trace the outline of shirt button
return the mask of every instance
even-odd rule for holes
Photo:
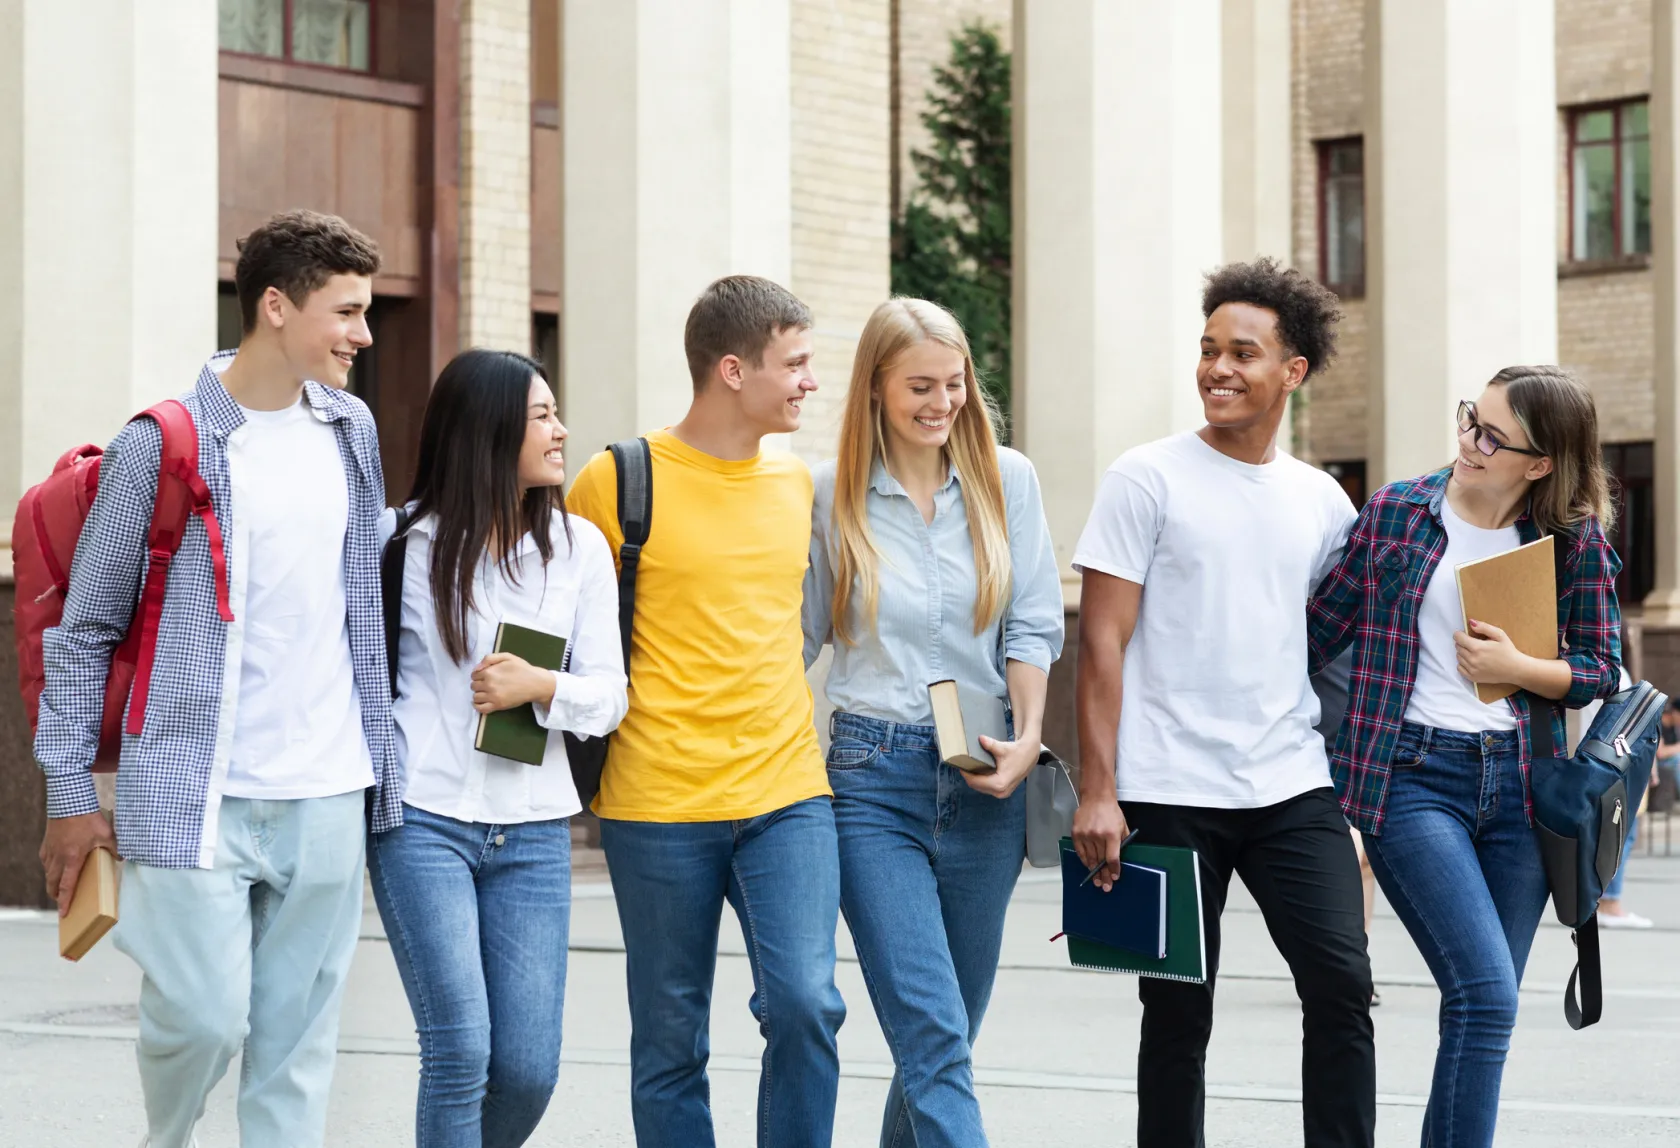
[[[497,834],[494,839],[494,844],[499,847],[504,845],[506,839],[504,834]]]

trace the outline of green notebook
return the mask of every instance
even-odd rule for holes
[[[542,764],[547,746],[549,731],[538,722],[532,705],[528,703],[511,709],[480,715],[474,747],[481,752],[534,765]],[[514,654],[534,666],[556,671],[562,667],[566,645],[565,638],[504,621],[498,626],[494,652]]]
[[[1124,848],[1122,860],[1167,871],[1167,956],[1161,960],[1071,936],[1067,938],[1071,964],[1081,968],[1132,973],[1164,979],[1206,983],[1206,955],[1198,854],[1187,848],[1131,844]],[[1072,838],[1062,837],[1061,846],[1064,851],[1073,850]]]

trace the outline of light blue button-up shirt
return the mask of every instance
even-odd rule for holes
[[[934,498],[934,519],[928,524],[908,494],[877,458],[867,498],[869,523],[879,555],[878,623],[872,633],[866,626],[860,592],[852,596],[850,626],[856,645],[833,640],[831,616],[834,587],[834,461],[815,467],[811,560],[805,586],[803,623],[806,666],[812,665],[825,642],[835,645],[825,693],[836,710],[898,723],[932,724],[928,683],[946,679],[1006,699],[1005,658],[1047,671],[1063,649],[1064,614],[1060,583],[1036,473],[1024,455],[1003,447],[999,452],[1012,570],[1011,595],[1002,616],[976,635],[974,627],[976,576],[972,543],[961,484],[954,467]]]

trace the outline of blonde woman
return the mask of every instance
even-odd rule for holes
[[[1063,645],[1063,602],[1036,475],[1026,457],[997,445],[990,405],[978,387],[966,336],[950,313],[924,300],[897,298],[877,307],[860,337],[835,460],[817,467],[804,619],[806,665],[831,641],[835,652],[825,691],[834,711],[827,762],[839,837],[842,908],[897,1069],[886,1104],[881,1144],[973,1148],[986,1142],[973,1086],[970,1052],[993,985],[1007,906],[1023,860],[1025,830],[1023,781],[1038,757],[1048,671]],[[977,776],[942,765],[936,752],[928,684],[945,679],[1008,701],[1014,740],[983,743],[997,760],[996,772]]]

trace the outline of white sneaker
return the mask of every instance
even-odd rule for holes
[[[1620,914],[1599,914],[1599,922],[1603,927],[1613,929],[1650,929],[1655,925],[1653,920],[1632,912],[1625,912]]]

